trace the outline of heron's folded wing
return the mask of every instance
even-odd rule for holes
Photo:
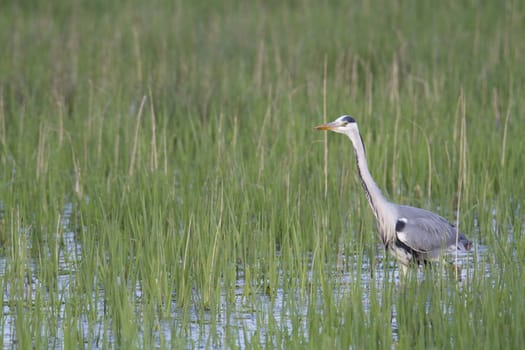
[[[399,217],[396,227],[397,238],[402,242],[415,251],[424,252],[432,251],[438,249],[443,249],[449,245],[449,241],[454,228],[449,222],[440,216],[428,211],[421,210],[414,212],[412,217]],[[398,224],[403,221],[405,224]]]

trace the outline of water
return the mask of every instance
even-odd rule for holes
[[[155,335],[155,345],[170,344],[184,335],[187,340],[185,348],[216,349],[227,347],[229,339],[236,339],[237,346],[253,342],[267,344],[276,340],[268,334],[270,323],[291,337],[293,332],[308,340],[308,306],[327,291],[316,286],[313,293],[302,295],[295,291],[285,290],[278,286],[271,297],[262,291],[254,296],[246,297],[244,276],[241,270],[235,288],[234,303],[223,292],[216,307],[212,310],[204,311],[194,305],[186,314],[178,307],[175,295],[171,299],[171,316],[161,320]],[[375,258],[375,265],[365,257],[360,260],[351,256],[342,256],[338,259],[342,264],[326,268],[333,280],[331,292],[336,300],[341,300],[351,294],[357,280],[364,291],[379,291],[387,284],[398,285],[402,283],[395,263],[387,260],[381,255]],[[62,232],[68,227],[72,206],[68,205],[64,210],[59,226],[57,241],[61,243],[58,252],[59,268],[57,282],[61,302],[57,308],[48,312],[58,312],[59,318],[49,342],[49,348],[64,349],[63,321],[66,317],[65,306],[70,298],[74,298],[69,287],[74,284],[76,276],[76,267],[82,258],[82,247],[73,232]],[[108,326],[112,321],[109,317],[105,301],[105,290],[99,290],[93,296],[96,314],[100,316],[100,321],[93,325],[89,325],[87,315],[81,315],[80,331],[84,339],[89,339],[93,349],[103,349],[102,339],[106,339],[110,344],[116,341]],[[18,348],[15,324],[16,316],[15,303],[11,303],[10,287],[7,281],[3,297],[3,317],[1,325],[4,349]],[[486,251],[485,246],[475,246],[475,254],[462,254],[458,256],[457,264],[462,267],[459,284],[467,279]],[[25,299],[29,305],[34,304],[37,297],[37,290],[46,290],[37,277],[37,263],[31,263],[32,276],[26,276],[26,288]],[[140,304],[143,294],[140,283],[133,287],[137,311],[136,316],[140,318]],[[394,306],[391,312],[391,324],[394,341],[398,341],[397,322],[397,312]],[[361,301],[364,310],[369,312],[371,295],[364,293]],[[6,270],[6,257],[0,259],[0,274],[4,275]],[[424,272],[419,270],[416,275],[418,279],[424,279]],[[280,278],[286,278],[281,270]],[[279,347],[279,344],[271,344],[271,347]],[[381,254],[382,249],[376,249]],[[137,324],[142,324],[140,319]]]

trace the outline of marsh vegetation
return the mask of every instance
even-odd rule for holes
[[[0,342],[4,348],[301,348],[377,349],[408,348],[520,348],[525,342],[524,214],[525,108],[525,9],[522,1],[358,2],[274,1],[131,1],[115,2],[77,0],[48,2],[4,1],[0,13],[0,285],[2,309]],[[351,145],[342,137],[327,138],[312,127],[342,114],[352,114],[359,123],[373,176],[391,200],[430,209],[457,223],[475,245],[474,253],[461,259],[461,283],[438,270],[419,273],[401,285],[396,266],[379,245],[374,222],[358,180]]]

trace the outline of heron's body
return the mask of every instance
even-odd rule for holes
[[[451,224],[444,218],[428,210],[404,205],[399,205],[389,202],[383,195],[369,172],[363,143],[355,120],[349,116],[341,116],[333,122],[318,126],[317,129],[333,131],[347,135],[353,143],[359,173],[364,190],[375,217],[379,236],[384,246],[398,261],[404,267],[415,264],[419,264],[437,260],[443,255],[458,250],[469,250],[472,243]]]

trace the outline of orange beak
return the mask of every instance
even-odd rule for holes
[[[327,123],[320,125],[316,126],[315,129],[320,130],[333,130],[336,126],[332,121],[331,123]]]

